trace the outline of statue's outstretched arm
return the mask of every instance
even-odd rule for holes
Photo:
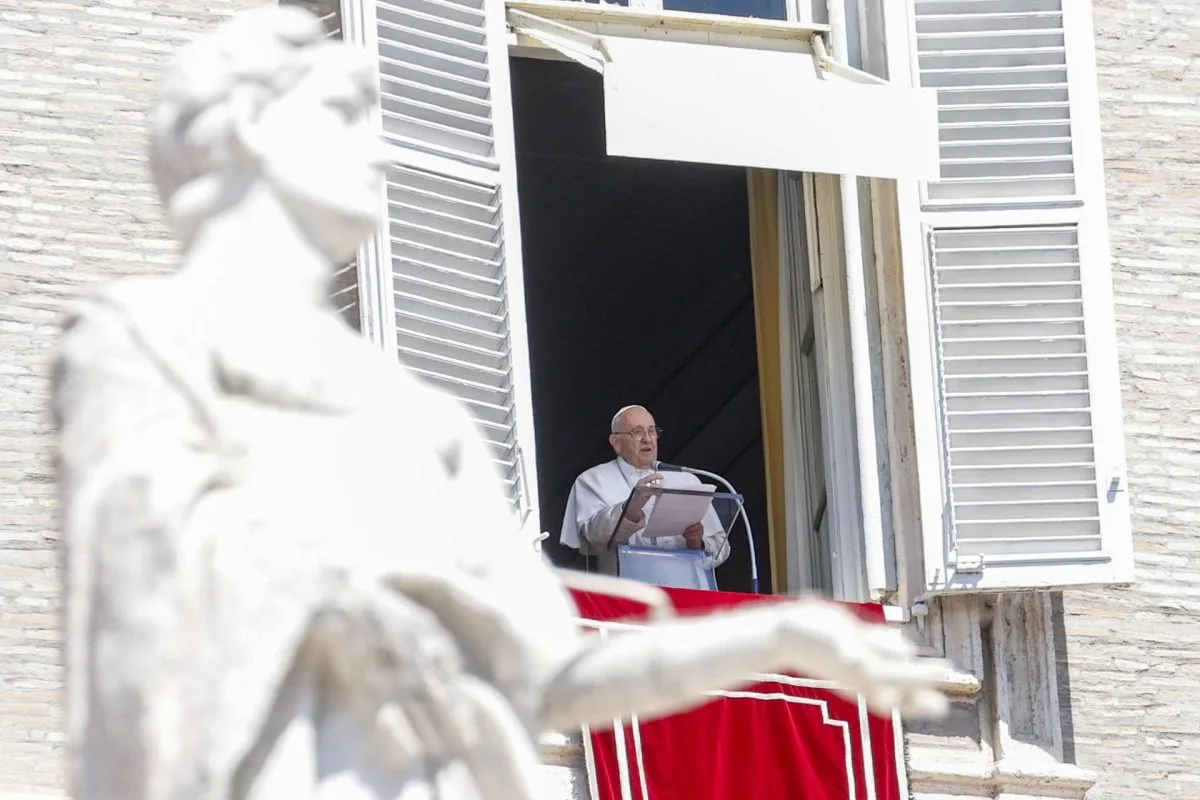
[[[896,630],[864,623],[834,604],[815,599],[768,605],[701,618],[674,621],[592,640],[552,681],[546,690],[544,712],[549,728],[568,731],[582,724],[601,726],[635,714],[646,717],[663,716],[708,702],[705,692],[747,684],[756,673],[795,672],[814,679],[833,681],[847,695],[861,694],[874,711],[885,714],[895,709],[908,716],[939,716],[948,703],[936,687],[946,668],[941,662],[915,659],[913,651]]]

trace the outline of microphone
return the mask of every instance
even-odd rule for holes
[[[681,472],[709,478],[718,481],[732,494],[738,494],[733,486],[724,478],[712,472],[704,470],[655,460],[651,465],[651,470],[655,472]],[[749,546],[752,592],[757,594],[759,590],[759,581],[754,538],[749,520],[746,514],[743,503],[739,507],[739,513],[745,525]]]

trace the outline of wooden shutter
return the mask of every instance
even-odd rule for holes
[[[928,186],[928,199],[933,203],[952,205],[996,201],[1008,204],[1022,199],[1073,198],[1076,194],[1067,68],[1066,37],[1060,0],[918,0],[916,7],[916,48],[921,86],[938,90],[942,180]]]
[[[927,312],[933,378],[928,411],[937,415],[940,442],[917,442],[927,452],[936,452],[940,475],[922,474],[921,479],[941,482],[936,504],[922,503],[928,591],[1017,589],[1129,581],[1132,577],[1131,536],[1124,480],[1124,461],[1090,8],[1073,0],[911,0],[910,50],[916,80],[939,91],[939,131],[942,180],[921,187],[926,266],[922,295],[908,298],[909,314]]]
[[[524,519],[536,506],[525,335],[507,47],[503,34],[503,5],[493,0],[378,0],[366,11],[379,55],[381,90],[381,125],[385,139],[396,146],[397,161],[389,171],[386,196],[387,236],[376,244],[386,281],[380,308],[395,321],[385,337],[403,362],[426,380],[455,395],[470,410],[495,454],[497,467]]]

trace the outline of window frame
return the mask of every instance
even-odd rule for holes
[[[854,413],[854,394],[846,276],[847,267],[841,213],[839,176],[807,174],[802,175],[802,198],[808,247],[808,267],[812,290],[818,394],[820,401],[820,420],[825,469],[830,557],[833,599],[852,602],[868,601],[870,592],[866,571],[866,549],[869,545],[863,532],[858,444]]]
[[[935,99],[932,91],[890,82],[830,57],[827,48],[828,25],[629,8],[603,8],[590,3],[548,3],[541,0],[513,0],[507,4],[513,55],[569,59],[604,75],[609,154],[786,171],[829,171],[829,165],[855,177],[929,176],[936,171]],[[709,53],[719,63],[709,88],[694,85],[701,68],[679,72],[680,65]],[[760,113],[767,116],[752,121],[784,133],[762,138],[759,148],[746,148],[748,117]],[[745,113],[730,118],[713,107],[714,95],[742,105]],[[881,108],[897,121],[887,136],[872,122]],[[728,85],[740,75],[768,75],[748,89]],[[706,125],[712,135],[698,140],[687,134]],[[677,71],[660,67],[673,64]]]

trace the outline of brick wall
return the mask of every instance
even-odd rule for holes
[[[1103,775],[1091,800],[1200,796],[1200,535],[1194,533],[1200,512],[1200,248],[1200,4],[1095,0],[1096,18],[1131,490],[1134,505],[1139,586],[1134,590],[1068,594],[1064,604],[1074,752],[1079,762]],[[83,287],[110,277],[164,269],[173,258],[144,169],[143,116],[164,58],[185,38],[236,8],[257,4],[257,0],[25,0],[0,5],[0,793],[52,792],[61,784],[58,757],[60,680],[55,528],[46,404],[46,371],[63,305]]]
[[[1200,798],[1200,481],[1200,109],[1200,4],[1193,2],[1095,0],[1095,14],[1116,300],[1131,497],[1133,503],[1138,586],[1133,590],[1067,594],[1065,619],[1075,753],[1080,764],[1102,774],[1090,800],[1134,800],[1138,798]]]
[[[53,791],[61,785],[59,758],[60,690],[57,557],[47,400],[47,365],[57,341],[57,323],[65,304],[83,288],[118,275],[151,272],[171,264],[173,255],[144,166],[144,116],[165,58],[185,39],[237,8],[258,4],[253,0],[25,0],[0,3],[0,794]]]

